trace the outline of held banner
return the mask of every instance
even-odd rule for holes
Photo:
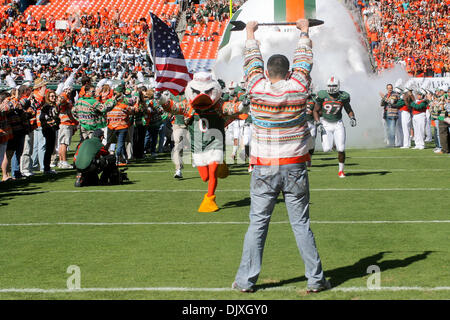
[[[69,24],[67,20],[56,20],[55,23],[55,29],[60,30],[66,30],[69,26]]]
[[[316,8],[315,0],[273,0],[274,8],[274,22],[294,22],[301,18],[315,18],[315,14]]]
[[[407,86],[411,85],[413,89],[417,89],[421,88],[424,89],[428,89],[434,91],[439,88],[444,87],[450,88],[450,77],[437,77],[435,78],[412,78],[408,80],[405,84],[405,86]]]

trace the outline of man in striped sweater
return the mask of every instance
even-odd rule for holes
[[[264,62],[254,35],[259,25],[254,21],[247,23],[247,39],[245,49],[245,61],[244,70],[247,80],[247,91],[251,99],[251,110],[252,120],[251,163],[255,166],[252,174],[250,190],[251,195],[250,224],[245,237],[241,262],[232,287],[243,292],[252,292],[257,281],[261,268],[263,250],[269,223],[279,192],[283,193],[290,221],[297,245],[305,265],[305,275],[308,280],[308,292],[317,292],[331,287],[324,276],[320,258],[315,243],[314,236],[310,228],[309,213],[309,185],[306,162],[310,160],[311,138],[306,119],[306,103],[310,81],[310,74],[313,60],[312,43],[308,36],[309,22],[305,19],[299,19],[296,26],[301,32],[294,58],[291,74],[289,70],[289,60],[283,55],[274,55],[269,58],[266,71],[264,71]]]
[[[80,123],[81,131],[80,133],[83,140],[87,139],[92,137],[93,132],[97,129],[101,129],[105,128],[107,124],[106,117],[106,113],[114,107],[115,103],[115,99],[109,99],[105,104],[101,104],[98,100],[95,99],[95,87],[89,84],[84,86],[85,92],[83,97],[79,98],[72,110],[73,117]]]

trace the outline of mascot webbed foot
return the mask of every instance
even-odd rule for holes
[[[204,213],[210,212],[214,212],[219,210],[219,208],[216,203],[215,200],[216,196],[215,195],[209,196],[206,193],[204,197],[204,198],[198,210],[198,212],[206,212]]]

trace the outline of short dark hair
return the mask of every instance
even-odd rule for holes
[[[89,77],[85,76],[83,76],[81,80],[81,83],[84,87],[84,85],[89,84],[91,83],[91,79]]]
[[[18,89],[18,93],[19,97],[25,96],[24,95],[30,88],[29,86],[25,85],[21,85]]]
[[[267,70],[270,78],[271,77],[278,78],[282,78],[286,77],[289,71],[289,67],[290,65],[289,61],[286,56],[278,54],[274,55],[272,55],[269,59],[267,63]]]
[[[95,89],[95,87],[91,84],[87,84],[84,86],[85,92],[85,93],[89,92],[91,89]]]

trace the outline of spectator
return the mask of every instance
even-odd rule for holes
[[[51,90],[47,90],[42,108],[40,114],[39,118],[42,128],[42,133],[45,139],[44,169],[44,174],[56,174],[56,171],[50,169],[51,157],[55,150],[56,138],[56,131],[58,130],[60,121],[56,105],[57,97],[55,91]]]
[[[3,160],[2,164],[3,180],[8,180],[9,178],[18,179],[22,177],[19,161],[23,151],[25,136],[27,132],[26,123],[26,115],[18,99],[18,90],[13,88],[9,97],[8,97],[2,102],[8,105],[4,108],[8,110],[6,114],[7,121],[12,130],[12,138],[8,141],[6,155]],[[12,169],[12,176],[8,175]],[[13,162],[13,156],[15,157]]]
[[[385,109],[386,117],[387,134],[388,144],[390,147],[394,147],[395,145],[396,128],[398,116],[398,111],[399,107],[397,103],[398,103],[399,99],[398,93],[393,92],[393,88],[392,84],[388,84],[387,87],[388,92],[383,98],[381,102],[381,106]]]
[[[415,145],[414,149],[425,149],[425,136],[426,114],[427,102],[425,98],[427,93],[423,89],[419,89],[416,93],[416,100],[411,103],[411,106],[413,110],[413,120],[412,120],[414,132],[414,139]]]
[[[72,111],[73,106],[71,97],[72,91],[71,86],[67,86],[62,94],[58,98],[58,104],[60,123],[58,135],[59,150],[58,148],[59,160],[58,167],[64,169],[71,169],[72,165],[68,164],[67,159],[67,150],[71,142],[73,134],[75,133],[78,122],[73,116]]]
[[[115,106],[110,110],[107,114],[108,129],[112,131],[113,135],[115,135],[117,142],[115,154],[116,156],[117,165],[121,166],[127,164],[127,158],[125,148],[125,144],[128,134],[128,130],[131,124],[130,119],[131,115],[138,109],[138,106],[135,107],[126,103],[129,101],[126,101],[124,96],[125,90],[124,86],[120,85],[114,89],[114,98],[116,102]]]
[[[73,116],[80,124],[80,133],[83,140],[87,139],[92,137],[92,133],[97,129],[101,129],[106,127],[106,114],[107,108],[112,106],[106,104],[102,104],[95,99],[95,87],[89,84],[88,84],[84,86],[85,88],[85,93],[83,97],[79,98],[72,111]],[[111,100],[110,103],[115,104]]]
[[[8,95],[5,93],[1,93],[0,96],[0,160],[4,159],[6,153],[8,141],[13,138],[13,133],[10,125],[7,120],[7,114],[9,111],[10,106],[6,103],[3,103]],[[11,178],[7,170],[3,171],[2,167],[2,182],[11,179]]]

